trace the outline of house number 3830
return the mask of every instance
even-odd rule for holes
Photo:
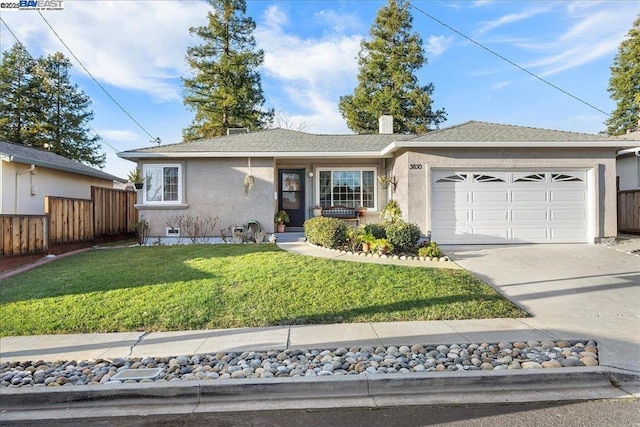
[[[409,169],[413,170],[422,169],[422,164],[410,164],[409,167]]]

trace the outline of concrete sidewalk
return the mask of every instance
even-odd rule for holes
[[[63,387],[54,391],[43,389],[0,389],[6,402],[39,402],[42,419],[56,420],[61,414],[55,408],[68,408],[71,401],[86,418],[99,414],[177,413],[242,410],[251,402],[250,408],[270,410],[292,408],[344,407],[416,404],[490,402],[636,397],[640,396],[640,256],[598,245],[511,245],[507,246],[446,246],[442,249],[455,262],[441,263],[466,268],[531,314],[529,318],[285,326],[176,332],[151,332],[12,337],[0,338],[0,362],[16,360],[70,360],[102,358],[187,355],[200,353],[297,348],[320,349],[369,345],[373,346],[543,340],[595,339],[598,343],[600,366],[595,368],[565,368],[541,372],[472,372],[412,374],[382,378],[372,377],[312,380],[301,378],[252,381],[234,380],[202,385],[187,381],[165,384],[131,384]],[[299,235],[279,236],[278,246],[299,254],[335,258],[338,254],[314,248],[303,242]],[[0,414],[0,420],[20,420],[21,411],[13,409],[9,415]],[[614,387],[621,378],[629,382]],[[101,410],[97,406],[96,400],[105,403]],[[30,411],[32,403],[22,403]]]

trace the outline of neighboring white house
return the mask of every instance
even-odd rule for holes
[[[125,182],[127,181],[50,152],[16,144],[0,141],[0,214],[45,214],[44,200],[45,196],[53,196],[84,199],[91,199],[91,186],[113,188],[114,181]]]
[[[622,150],[618,152],[617,160],[618,191],[639,190],[640,188],[640,146],[635,146],[635,147]],[[619,136],[619,138],[626,141],[640,141],[640,131],[635,131]],[[635,144],[640,144],[640,142],[636,142]]]
[[[542,243],[593,242],[597,239],[617,235],[616,200],[616,152],[634,146],[627,141],[605,136],[472,121],[421,135],[393,134],[384,130],[391,128],[392,117],[383,115],[377,135],[316,135],[281,129],[231,135],[182,143],[150,147],[118,153],[120,157],[136,162],[145,176],[144,188],[139,193],[137,207],[141,216],[150,222],[150,236],[166,236],[168,218],[175,215],[206,216],[218,217],[218,226],[224,227],[256,220],[269,232],[274,231],[273,214],[284,208],[291,218],[290,226],[300,227],[310,215],[310,207],[342,205],[367,208],[365,221],[377,221],[386,202],[391,198],[399,202],[405,220],[418,224],[424,234],[443,244],[472,243]],[[393,177],[393,184],[384,189],[378,185],[378,177]],[[247,176],[251,176],[252,188],[246,188]]]

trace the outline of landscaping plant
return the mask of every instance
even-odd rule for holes
[[[347,225],[342,221],[336,218],[322,217],[308,219],[304,224],[305,236],[308,242],[328,248],[336,248],[344,244],[347,239]]]
[[[403,252],[414,252],[421,236],[420,229],[416,224],[408,223],[401,220],[393,223],[387,224],[386,231],[387,238],[394,247],[396,251]]]
[[[437,243],[432,241],[421,246],[418,250],[418,254],[420,257],[431,258],[439,258],[443,256],[443,254]]]

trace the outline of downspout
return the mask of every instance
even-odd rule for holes
[[[15,214],[17,215],[19,212],[19,176],[26,173],[34,174],[34,172],[36,167],[33,163],[29,169],[24,170],[22,171],[16,172],[15,189]]]

